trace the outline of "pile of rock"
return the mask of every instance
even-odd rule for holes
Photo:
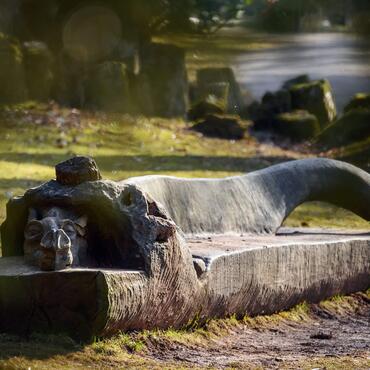
[[[321,144],[327,148],[331,148],[351,144],[363,140],[367,140],[370,136],[370,94],[360,93],[355,95],[345,107],[344,110],[344,115],[340,117],[322,131],[317,140],[317,143]]]
[[[141,48],[136,66],[121,60],[112,60],[108,59],[100,63],[89,65],[82,65],[70,60],[66,67],[65,60],[60,63],[65,72],[61,74],[60,84],[65,86],[65,98],[58,99],[69,105],[76,105],[100,110],[134,114],[142,114],[150,116],[173,117],[184,117],[186,113],[188,97],[188,82],[185,64],[185,55],[184,50],[172,45],[149,43]],[[77,97],[76,92],[80,92]]]
[[[197,70],[196,81],[190,88],[190,100],[192,104],[188,112],[187,116],[189,120],[195,122],[192,129],[201,133],[206,136],[234,140],[242,139],[246,131],[246,126],[239,117],[245,107],[246,100],[231,68],[225,67],[221,68],[206,68]]]
[[[329,150],[333,150],[334,156],[339,159],[348,161],[368,171],[370,171],[370,118],[370,94],[361,93],[355,95],[348,104],[344,107],[344,114],[323,130],[317,138],[316,143],[320,149]]]
[[[330,84],[327,80],[321,80],[311,81],[307,75],[301,75],[284,83],[281,89],[273,93],[268,91],[263,97],[261,103],[256,102],[250,105],[247,113],[254,122],[254,128],[257,130],[269,130],[296,141],[306,140],[314,137],[336,118],[337,113]]]
[[[46,101],[53,99],[64,105],[75,107],[83,107],[100,110],[127,113],[136,113],[166,117],[185,117],[188,104],[188,82],[185,64],[185,55],[184,50],[175,46],[149,42],[141,47],[137,62],[138,66],[125,56],[120,58],[117,49],[103,59],[92,62],[81,61],[76,59],[64,50],[52,53],[45,43],[37,41],[26,42],[22,44],[15,39],[0,33],[0,104],[12,104],[27,100]]]

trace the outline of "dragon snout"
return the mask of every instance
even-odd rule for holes
[[[40,260],[40,268],[45,271],[56,270],[60,270],[64,269],[72,264],[73,260],[71,249],[71,241],[69,237],[64,230],[60,229],[53,229],[46,233],[43,237],[40,243],[42,255],[42,257]]]
[[[71,242],[67,234],[61,229],[53,229],[55,230],[51,230],[44,235],[41,241],[40,245],[44,248],[53,250],[58,251],[70,248],[71,246]]]

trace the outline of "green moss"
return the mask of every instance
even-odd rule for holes
[[[324,127],[335,119],[337,113],[335,103],[333,99],[332,90],[329,80],[318,80],[312,82],[293,85],[290,89],[292,97],[292,103],[293,109],[305,110],[316,116],[321,126]]]
[[[284,113],[280,114],[275,117],[275,128],[277,132],[292,139],[293,140],[298,141],[310,139],[316,136],[320,131],[320,127],[319,123],[317,119],[314,115],[310,114],[306,111],[292,111],[294,112]]]
[[[339,119],[326,128],[319,136],[317,140],[317,143],[326,147],[327,148],[332,148],[355,143],[356,141],[360,141],[370,136],[370,110],[359,108],[351,110],[345,114]]]
[[[351,100],[344,108],[344,112],[349,112],[350,110],[362,108],[363,109],[369,109],[370,111],[370,94],[361,93],[357,93]]]

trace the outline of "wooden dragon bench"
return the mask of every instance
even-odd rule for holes
[[[3,256],[0,260],[0,332],[14,332],[24,334],[35,331],[62,332],[84,339],[112,334],[122,330],[181,327],[196,317],[201,321],[214,317],[266,314],[289,308],[303,301],[316,302],[333,295],[349,293],[369,288],[370,283],[370,232],[365,232],[281,228],[282,223],[297,206],[308,201],[325,201],[350,210],[370,221],[370,175],[352,165],[328,159],[311,159],[288,162],[242,176],[214,180],[206,179],[182,179],[164,176],[148,176],[129,179],[118,183],[102,179],[93,159],[76,157],[56,166],[56,179],[29,190],[21,197],[12,199],[7,206],[7,217],[1,228]]]

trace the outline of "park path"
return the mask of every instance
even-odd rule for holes
[[[313,78],[328,78],[333,87],[335,98],[340,111],[349,99],[357,92],[370,92],[370,42],[350,34],[336,33],[315,33],[313,34],[279,35],[265,36],[272,40],[280,42],[277,47],[261,51],[244,53],[237,57],[233,63],[238,79],[243,87],[251,91],[254,97],[259,98],[268,90],[273,91],[279,89],[283,81],[300,74],[308,74]]]

